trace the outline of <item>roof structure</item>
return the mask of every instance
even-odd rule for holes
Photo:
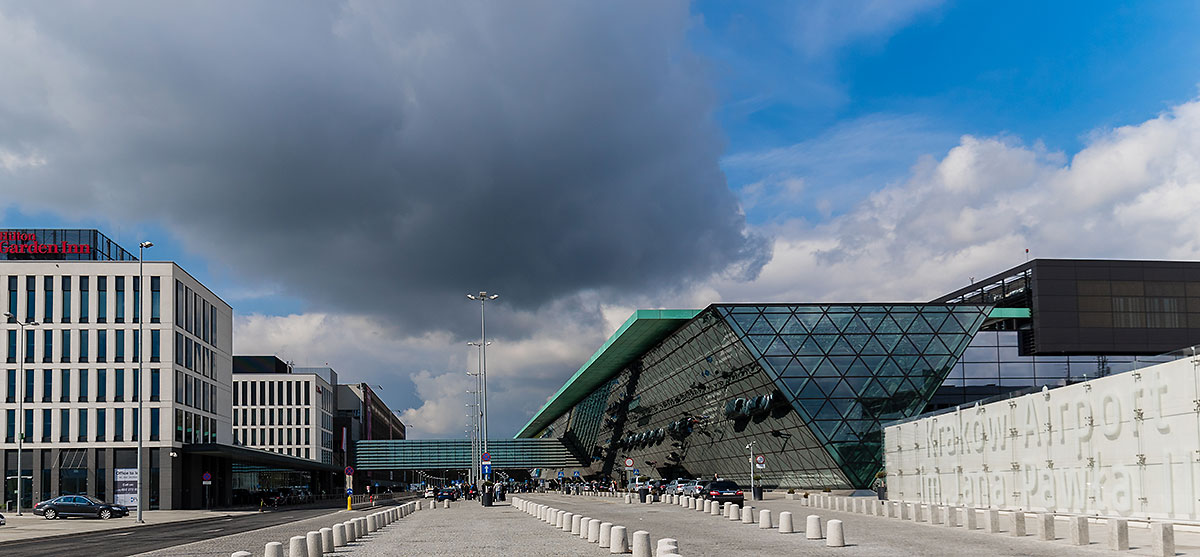
[[[594,390],[599,385],[612,378],[626,366],[698,314],[702,310],[690,309],[665,309],[661,310],[636,310],[624,323],[555,394],[530,420],[515,437],[520,438],[533,437]]]

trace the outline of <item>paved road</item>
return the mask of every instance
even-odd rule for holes
[[[0,549],[0,555],[30,557],[74,555],[86,555],[90,557],[122,557],[193,542],[336,513],[334,508],[286,510],[234,517],[222,516],[189,521],[137,526],[92,532],[5,542]]]

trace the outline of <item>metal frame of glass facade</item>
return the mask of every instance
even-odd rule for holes
[[[56,260],[79,261],[136,261],[138,258],[96,229],[0,229],[0,233],[12,233],[33,234],[37,243],[54,245],[63,243],[90,246],[89,253],[50,253],[44,254],[10,253],[0,252],[0,261],[7,260]],[[8,242],[22,244],[29,242]]]
[[[470,439],[443,439],[439,440],[361,440],[356,443],[355,467],[361,470],[382,470],[467,469],[471,467],[472,455]],[[581,462],[559,439],[501,439],[488,442],[491,461],[496,469],[515,468],[581,468]]]

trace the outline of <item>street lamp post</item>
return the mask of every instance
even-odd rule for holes
[[[753,447],[756,442],[752,440],[746,447],[750,452],[749,464],[750,468],[750,483],[751,499],[754,500],[754,473],[755,469],[754,452]]]
[[[17,471],[16,514],[22,516],[21,510],[22,490],[22,466],[21,461],[23,442],[25,435],[25,422],[23,408],[24,392],[17,398],[18,402],[17,417],[19,424],[17,444],[17,462],[16,467]],[[19,326],[21,337],[18,341],[18,382],[22,391],[25,387],[23,362],[25,358],[24,349],[26,342],[25,326],[38,326],[37,322],[32,320],[24,322],[19,321],[14,314],[7,312],[3,316],[13,321]]]
[[[145,342],[144,323],[146,316],[144,305],[146,287],[143,268],[144,250],[154,246],[152,242],[144,241],[139,244],[139,272],[137,297],[138,301],[138,321],[139,327],[137,353],[138,364],[137,381],[137,399],[138,403],[136,428],[137,434],[137,466],[138,470],[137,493],[137,523],[144,523],[143,516],[144,503],[142,495],[144,478],[143,467],[143,443],[145,418],[143,409],[144,389],[144,346]]]
[[[488,427],[487,404],[486,373],[486,327],[485,320],[486,302],[495,300],[500,296],[496,294],[490,294],[481,290],[478,294],[467,294],[468,299],[480,301],[481,307],[481,338],[479,347],[480,351],[479,361],[481,413],[482,417],[481,426],[481,452],[488,452]]]

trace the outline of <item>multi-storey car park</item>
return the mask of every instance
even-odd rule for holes
[[[715,304],[701,310],[637,310],[530,420],[517,438],[557,438],[575,454],[583,477],[620,481],[626,472],[622,460],[632,458],[640,474],[666,478],[722,476],[748,486],[751,472],[749,444],[766,459],[759,481],[769,487],[819,489],[870,488],[881,466],[881,429],[884,424],[934,410],[1046,385],[1058,385],[1125,371],[1173,358],[1165,353],[1200,343],[1200,262],[1061,260],[1039,258],[926,303]],[[559,470],[537,470],[544,479],[557,477]]]

